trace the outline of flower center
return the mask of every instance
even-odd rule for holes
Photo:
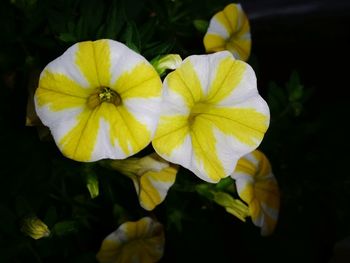
[[[98,87],[94,93],[90,95],[87,101],[87,104],[89,108],[93,109],[99,105],[104,102],[112,103],[116,106],[120,105],[122,102],[122,100],[120,96],[117,92],[113,90],[108,87]]]
[[[194,123],[197,116],[203,113],[208,109],[209,105],[205,103],[199,102],[197,102],[192,108],[188,117],[188,121],[190,126],[192,126]]]

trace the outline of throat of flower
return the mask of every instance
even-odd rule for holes
[[[203,113],[208,109],[209,105],[205,103],[199,102],[197,102],[192,108],[188,117],[188,122],[191,127],[193,125],[195,121],[197,116]]]
[[[95,108],[102,103],[105,102],[111,103],[115,105],[115,106],[119,106],[122,102],[122,100],[120,96],[117,92],[113,90],[108,87],[98,87],[95,92],[89,96],[87,100],[87,104],[90,109],[94,109]]]

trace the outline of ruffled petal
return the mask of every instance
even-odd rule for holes
[[[280,202],[280,196],[277,182],[272,172],[270,164],[267,158],[262,152],[255,150],[255,151],[246,155],[239,160],[235,170],[232,174],[232,178],[236,180],[237,191],[241,199],[248,204],[250,215],[254,224],[257,226],[261,227],[261,235],[267,235],[272,233],[275,227],[277,221]]]

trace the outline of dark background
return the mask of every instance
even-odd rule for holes
[[[269,237],[261,237],[258,230],[250,222],[244,224],[224,212],[222,208],[213,206],[195,194],[171,190],[166,203],[161,205],[155,213],[168,224],[166,250],[163,262],[305,262],[315,263],[330,262],[335,243],[350,236],[350,194],[348,121],[349,113],[350,5],[349,1],[261,1],[242,1],[242,5],[250,19],[253,47],[250,61],[258,76],[259,90],[271,105],[271,126],[261,147],[268,156],[281,189],[281,202],[280,219],[275,233]],[[2,1],[0,5],[0,67],[1,71],[0,134],[0,262],[92,262],[101,241],[114,227],[110,211],[114,200],[109,198],[104,189],[96,202],[86,203],[81,216],[87,218],[89,226],[57,238],[35,241],[23,236],[19,230],[22,217],[30,212],[52,220],[52,225],[59,220],[72,220],[76,218],[76,196],[86,194],[81,177],[72,178],[79,172],[79,165],[60,156],[53,143],[40,141],[34,127],[25,127],[26,106],[29,80],[35,70],[40,70],[51,60],[58,56],[74,42],[96,38],[97,27],[108,18],[108,8],[118,8],[120,1],[113,7],[113,1],[98,2],[105,8],[101,19],[97,20],[93,11],[89,14],[82,11],[83,1],[37,1],[36,6],[30,7],[29,1]],[[139,28],[154,16],[161,21],[152,37],[173,45],[163,49],[164,53],[177,51],[183,58],[191,54],[203,53],[202,36],[192,25],[192,19],[207,19],[230,2],[226,1],[176,1],[124,1],[127,18]],[[287,88],[293,70],[298,77],[305,93],[297,107],[297,115],[293,110]],[[72,18],[74,23],[83,15],[90,18],[85,33],[68,34],[67,25],[59,26]],[[166,215],[181,210],[182,231],[170,227],[171,220]],[[130,41],[137,45],[138,39],[125,37],[124,29],[129,27],[123,24],[117,33],[112,38],[125,42]],[[159,46],[155,51],[140,48],[142,53],[149,59],[161,51]],[[115,198],[127,207],[137,199],[121,200],[122,193],[117,193]],[[187,10],[179,19],[173,21],[170,10],[180,13]],[[178,182],[191,175],[183,170],[178,177]],[[110,36],[108,30],[101,32],[102,37]],[[339,260],[333,262],[350,262],[350,256],[343,261]],[[129,187],[128,182],[117,181]],[[276,86],[282,92],[276,93]],[[106,175],[105,183],[110,184]]]

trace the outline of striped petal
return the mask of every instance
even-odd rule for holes
[[[255,150],[255,151],[244,156],[238,162],[235,171],[231,174],[232,178],[236,180],[236,185],[239,197],[248,204],[250,215],[254,224],[257,226],[261,227],[261,231],[262,235],[268,235],[272,233],[275,227],[278,218],[279,206],[280,201],[278,184],[272,172],[270,164],[267,158],[262,152]]]
[[[150,170],[145,172],[139,177],[132,177],[137,193],[138,193],[140,205],[145,209],[150,211],[154,209],[158,205],[163,202],[166,196],[169,189],[174,183],[176,178],[176,174],[178,170],[176,166],[169,166],[159,171],[154,171]]]
[[[208,29],[203,41],[205,48],[207,52],[215,52],[219,51],[226,50],[230,51],[236,58],[245,61],[247,61],[249,57],[251,49],[251,39],[249,21],[240,4],[230,4],[221,11],[214,15],[210,21]]]
[[[132,179],[134,185],[139,199],[140,205],[147,210],[152,210],[164,200],[170,187],[174,184],[179,166],[171,164],[159,156],[155,153],[154,153],[141,158],[130,158],[123,160],[106,160],[100,163],[109,168],[116,170]]]
[[[147,60],[124,45],[116,41],[110,40],[99,40],[93,42],[89,41],[78,43],[69,48],[64,54],[47,65],[41,74],[38,87],[35,96],[36,111],[42,122],[49,127],[57,145],[65,156],[74,160],[87,162],[107,158],[122,159],[134,154],[148,145],[154,133],[158,120],[161,92],[161,81],[157,73]]]
[[[184,60],[181,66],[165,78],[163,85],[163,101],[161,115],[155,137],[152,143],[154,148],[158,154],[168,161],[179,164],[192,171],[199,177],[208,182],[216,182],[232,173],[238,159],[256,148],[260,143],[268,127],[269,121],[269,110],[267,105],[257,92],[255,73],[249,65],[241,61],[235,60],[231,53],[224,51],[208,55],[191,56]]]
[[[145,217],[135,222],[127,222],[121,225],[117,230],[113,232],[105,238],[97,255],[98,262],[103,263],[148,263],[155,263],[161,258],[163,254],[165,238],[162,225],[149,217]]]

